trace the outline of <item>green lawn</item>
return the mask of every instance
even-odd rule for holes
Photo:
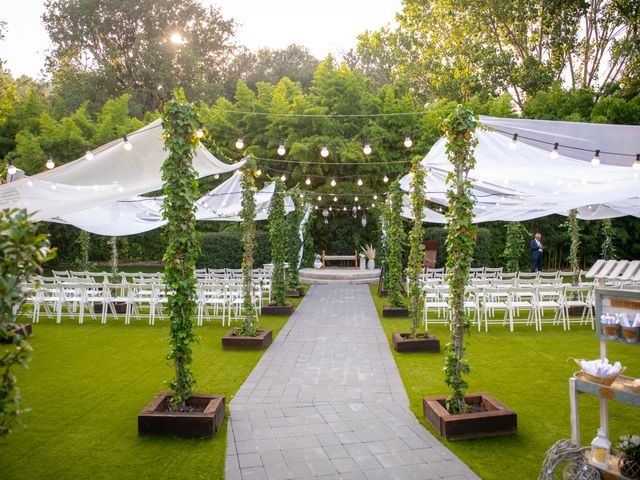
[[[213,439],[139,438],[137,432],[137,414],[158,392],[167,390],[173,371],[165,358],[168,351],[168,323],[160,320],[152,327],[145,321],[133,321],[129,327],[113,320],[103,326],[97,321],[87,321],[83,326],[64,318],[61,326],[48,319],[34,326],[34,335],[31,341],[34,351],[30,370],[17,369],[24,406],[33,409],[22,416],[24,425],[0,442],[0,477],[6,479],[81,479],[122,478],[141,479],[196,478],[223,479],[226,443],[226,420],[222,430]],[[201,341],[194,346],[193,370],[197,381],[196,391],[223,394],[230,400],[264,352],[222,351],[220,338],[230,329],[216,320],[196,329]],[[286,317],[261,317],[260,327],[279,331],[286,321]]]
[[[572,358],[597,358],[599,354],[599,343],[590,327],[573,326],[570,332],[545,324],[541,333],[522,325],[517,325],[514,334],[505,327],[490,325],[488,333],[474,331],[467,339],[467,357],[473,370],[468,379],[471,391],[487,391],[518,413],[518,435],[509,437],[452,442],[441,441],[484,479],[537,479],[545,451],[557,440],[570,437],[568,379],[578,368]],[[425,396],[447,393],[443,375],[444,354],[398,354],[394,351],[394,357],[409,397],[412,411],[429,430],[435,433],[423,418],[421,398]],[[640,411],[630,406],[609,402],[611,437],[617,440],[618,435],[640,432]],[[596,434],[598,418],[598,402],[596,397],[584,395],[580,397],[582,443],[587,445]],[[627,366],[626,375],[640,377],[640,347],[611,343],[609,347],[609,356],[612,361],[618,360]],[[410,319],[380,319],[389,338],[394,331],[407,332],[410,326]],[[434,325],[431,331],[439,337],[443,346],[448,342],[449,329],[442,325]],[[384,300],[377,296],[377,286],[372,286],[371,291],[380,316]]]

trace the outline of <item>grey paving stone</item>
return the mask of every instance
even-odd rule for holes
[[[407,397],[372,300],[366,285],[313,286],[229,404],[230,416],[227,437],[228,443],[225,473],[227,479],[308,479],[315,478],[351,480],[456,478],[475,480],[479,478],[421,425],[409,410]]]

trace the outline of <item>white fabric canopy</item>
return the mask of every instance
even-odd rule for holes
[[[584,219],[598,219],[632,215],[640,218],[640,170],[631,168],[636,152],[640,152],[640,126],[588,124],[583,123],[480,117],[481,124],[487,128],[476,131],[478,144],[475,150],[476,166],[469,175],[477,201],[475,209],[475,223],[498,220],[515,221],[526,220],[556,213],[566,215],[569,210],[578,208],[578,217]],[[421,162],[429,171],[426,179],[428,200],[446,206],[446,176],[453,169],[446,156],[446,138],[440,138]],[[444,223],[444,216],[425,208],[425,222]],[[540,141],[560,144],[557,158],[550,158],[551,146]],[[593,166],[590,162],[596,148],[600,150],[601,165]],[[410,175],[401,178],[401,186],[407,192],[410,187]],[[508,148],[514,133],[519,133],[516,149]],[[411,217],[406,200],[403,216]],[[581,149],[569,149],[562,145],[576,146]],[[614,154],[606,152],[623,153],[627,155]]]
[[[137,196],[132,198],[108,203],[89,209],[57,217],[49,220],[59,223],[69,224],[98,235],[115,236],[121,236],[141,233],[161,227],[167,223],[162,217],[163,197],[143,197]],[[235,174],[197,201],[196,219],[208,221],[240,221],[241,195],[240,175],[237,171]],[[255,194],[256,208],[256,220],[266,220],[271,199],[275,190],[275,184],[271,183]],[[288,195],[285,199],[285,212],[288,213],[294,209],[293,201]]]
[[[145,127],[128,135],[128,139],[133,148],[125,151],[123,138],[116,140],[93,151],[94,159],[88,160],[84,157],[26,179],[25,178],[0,186],[0,208],[24,208],[33,213],[33,220],[38,221],[71,214],[121,200],[132,199],[139,195],[162,189],[161,168],[169,153],[164,150],[163,131],[160,118]],[[220,161],[200,145],[196,150],[193,160],[193,165],[199,178],[210,175],[232,171],[242,166],[243,161],[230,165]]]

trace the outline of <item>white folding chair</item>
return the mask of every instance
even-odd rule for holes
[[[488,327],[489,323],[499,323],[505,326],[508,320],[512,331],[513,329],[512,318],[512,310],[510,304],[509,293],[508,289],[491,287],[482,289],[482,298],[483,296],[482,307],[483,316],[485,327],[485,331],[488,332]],[[501,322],[495,319],[495,313],[498,311],[504,311],[504,316]]]
[[[593,286],[579,286],[565,285],[563,290],[562,301],[562,312],[567,329],[570,330],[571,323],[579,323],[581,326],[589,322],[593,330],[595,328],[593,311],[594,303],[593,298],[594,294],[594,290]],[[582,308],[581,318],[573,320],[569,313],[569,308]]]

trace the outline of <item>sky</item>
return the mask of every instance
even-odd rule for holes
[[[367,30],[376,30],[390,23],[394,23],[395,13],[401,9],[401,0],[324,0],[320,3],[301,0],[201,0],[202,3],[219,6],[225,18],[233,17],[239,25],[237,30],[236,41],[254,50],[261,47],[282,48],[293,43],[305,46],[319,59],[330,53],[336,55],[355,46],[357,35]],[[24,74],[36,77],[40,76],[47,50],[51,45],[40,18],[44,10],[44,0],[0,0],[0,19],[7,23],[6,39],[0,42],[0,58],[6,61],[5,67],[15,76]]]

